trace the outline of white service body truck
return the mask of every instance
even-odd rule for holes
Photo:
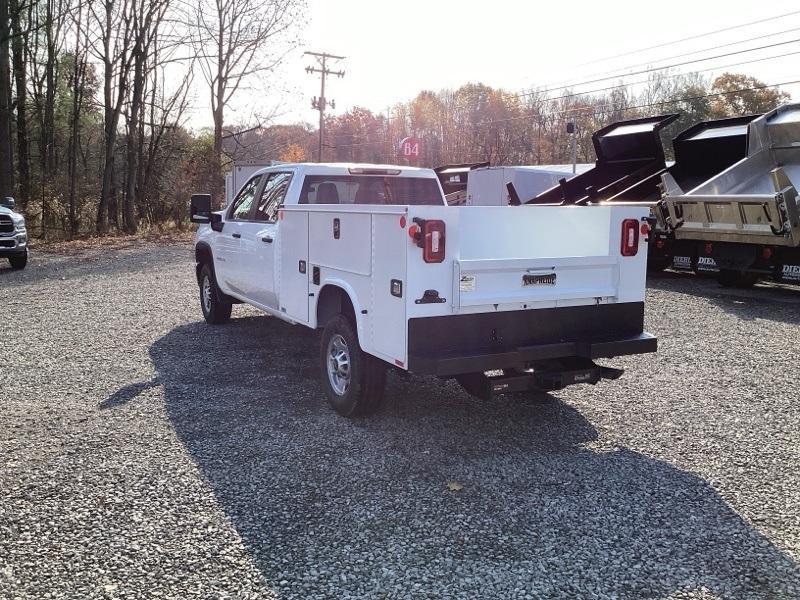
[[[623,371],[596,365],[594,359],[656,351],[656,338],[643,331],[648,207],[633,206],[555,207],[551,206],[447,207],[438,179],[432,169],[356,164],[285,164],[256,172],[225,211],[212,213],[210,194],[192,196],[191,219],[200,224],[195,241],[196,269],[204,318],[211,324],[228,321],[233,303],[245,302],[289,323],[323,330],[320,357],[323,386],[333,407],[343,415],[367,414],[379,407],[388,367],[458,379],[467,390],[481,398],[507,392],[555,390],[574,383],[596,383],[602,378],[617,378]]]

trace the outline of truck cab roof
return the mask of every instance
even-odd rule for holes
[[[255,173],[260,173],[290,169],[302,175],[369,175],[425,178],[438,179],[433,169],[397,165],[362,163],[286,163],[264,168]]]

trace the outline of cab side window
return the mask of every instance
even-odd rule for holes
[[[248,220],[249,216],[256,194],[257,189],[262,176],[258,175],[248,181],[243,187],[232,203],[229,213],[229,219],[234,220]]]
[[[278,208],[282,203],[285,197],[293,174],[289,172],[277,172],[275,173],[270,173],[262,191],[256,207],[255,220],[258,221],[275,222]]]

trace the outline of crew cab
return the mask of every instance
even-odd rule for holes
[[[244,184],[226,210],[212,213],[210,194],[195,194],[191,201],[191,220],[200,224],[195,239],[196,272],[203,314],[208,324],[224,323],[230,318],[233,304],[244,302],[291,324],[322,330],[319,360],[324,390],[333,408],[345,416],[370,413],[380,405],[388,368],[457,379],[470,393],[483,398],[508,392],[545,391],[621,376],[621,370],[595,364],[595,359],[656,351],[656,339],[643,329],[649,208],[635,205],[607,206],[522,206],[448,207],[434,170],[384,165],[344,164],[286,164],[259,170]]]

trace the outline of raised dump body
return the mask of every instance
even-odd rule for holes
[[[749,115],[701,122],[685,130],[673,139],[675,162],[661,175],[663,179],[682,189],[692,189],[722,172],[748,155],[748,124],[761,115]],[[663,202],[658,202],[652,211],[657,220],[655,240],[656,251],[666,249],[667,257],[662,264],[670,264],[679,269],[706,271],[718,271],[715,261],[705,253],[705,245],[701,249],[694,241],[674,240],[672,222]],[[662,187],[656,200],[660,199]]]
[[[714,176],[693,186],[680,182],[670,174],[663,174],[664,196],[661,205],[661,213],[676,239],[697,242],[698,254],[710,256],[721,272],[723,284],[751,285],[757,277],[766,275],[788,280],[800,280],[800,216],[797,187],[800,182],[800,104],[786,104],[755,119],[748,124],[748,149],[746,157]],[[700,154],[698,161],[711,160],[712,156]]]
[[[678,115],[671,114],[618,122],[597,131],[592,137],[597,156],[595,167],[586,172],[567,180],[528,201],[528,204],[558,204],[645,203],[651,207],[651,216],[656,219],[656,228],[650,237],[649,266],[661,269],[671,264],[678,267],[697,268],[696,250],[674,242],[669,216],[659,204],[662,194],[662,176],[668,175],[669,180],[685,189],[689,189],[721,172],[746,156],[748,146],[747,125],[759,115],[701,122],[685,130],[673,139],[675,162],[666,162],[660,135],[661,130],[676,119]],[[713,260],[701,261],[701,268],[714,268]]]
[[[528,200],[525,204],[548,204],[581,205],[612,201],[640,202],[642,201],[658,201],[660,176],[667,168],[659,131],[677,119],[677,113],[616,122],[593,133],[592,140],[596,155],[595,167],[568,179],[562,179],[559,184]]]

